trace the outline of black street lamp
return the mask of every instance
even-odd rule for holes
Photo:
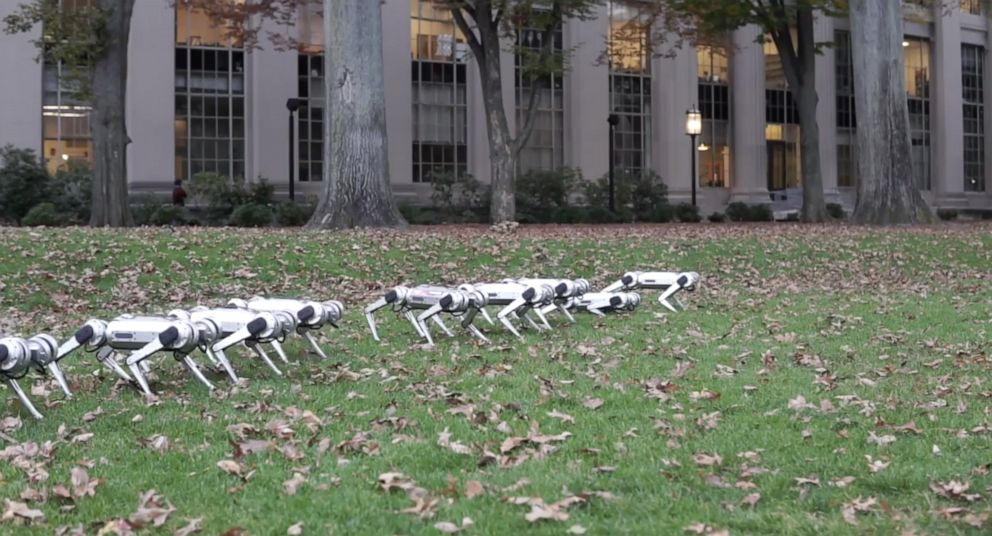
[[[691,139],[692,146],[691,153],[691,201],[693,206],[696,206],[696,193],[697,173],[696,169],[697,149],[696,140],[702,131],[702,116],[700,111],[694,106],[686,112],[686,133]]]
[[[615,211],[615,175],[614,146],[615,142],[614,138],[615,128],[619,122],[619,115],[611,113],[608,117],[609,131],[609,148],[608,171],[609,193],[609,209],[611,213]]]
[[[305,104],[304,100],[297,98],[291,98],[286,101],[286,106],[289,111],[289,196],[290,200],[295,201],[295,150],[296,146],[295,139],[295,130],[294,113]]]

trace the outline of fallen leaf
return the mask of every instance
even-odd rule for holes
[[[741,502],[742,505],[748,506],[753,508],[757,503],[760,500],[761,496],[759,493],[753,493],[746,496]]]
[[[202,531],[202,523],[203,517],[197,518],[189,519],[187,525],[177,530],[173,534],[173,536],[188,536],[195,533]]]
[[[303,523],[299,522],[291,526],[287,530],[287,536],[300,536],[303,532]]]
[[[580,525],[576,524],[571,526],[565,533],[570,534],[581,535],[587,532],[586,528]]]
[[[718,454],[697,453],[693,457],[696,464],[702,466],[706,466],[721,465],[723,461],[722,457]]]
[[[4,499],[5,503],[5,508],[3,513],[0,517],[0,522],[10,521],[16,519],[23,519],[29,522],[39,521],[43,521],[45,517],[44,513],[39,510],[29,508],[26,503],[17,502]]]
[[[305,477],[300,473],[294,473],[293,477],[283,483],[284,490],[287,495],[295,495],[298,489],[302,484],[306,482]]]
[[[457,454],[468,455],[472,454],[472,449],[466,445],[456,441],[451,441],[451,434],[447,427],[439,436],[437,444],[442,447],[449,449]]]
[[[575,424],[575,418],[567,414],[555,410],[550,412],[547,412],[547,416],[559,419],[566,423]]]
[[[483,484],[479,481],[475,480],[471,480],[466,483],[465,490],[465,496],[470,499],[475,497],[481,495],[485,494],[485,490]]]
[[[229,474],[240,476],[242,472],[243,468],[239,463],[232,460],[220,460],[216,465],[225,472]]]
[[[583,403],[584,407],[591,410],[595,410],[600,408],[606,403],[602,399],[596,398],[587,398]]]
[[[165,524],[171,514],[175,512],[175,508],[159,494],[153,489],[139,495],[139,505],[137,511],[128,518],[127,522],[136,528],[142,528],[150,525],[154,527],[160,527]]]

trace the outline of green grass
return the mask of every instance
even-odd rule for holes
[[[168,356],[154,362],[160,401],[149,406],[132,387],[116,386],[91,355],[79,352],[63,362],[78,397],[65,402],[50,381],[33,375],[21,382],[52,391],[33,396],[47,419],[34,423],[7,392],[5,415],[21,414],[24,424],[5,433],[14,442],[54,443],[54,455],[0,463],[0,497],[17,501],[28,486],[48,495],[46,503],[28,502],[47,517],[21,531],[48,535],[58,527],[82,525],[89,533],[137,511],[139,494],[154,488],[176,509],[161,530],[176,531],[192,518],[201,518],[204,535],[241,527],[253,534],[282,534],[301,521],[304,534],[436,534],[435,522],[474,520],[466,534],[562,534],[575,524],[594,534],[678,534],[695,522],[736,534],[983,534],[992,527],[989,418],[992,395],[988,349],[992,320],[992,227],[955,225],[885,231],[846,227],[702,225],[698,226],[525,228],[513,237],[489,233],[483,228],[420,229],[406,233],[323,233],[229,230],[0,230],[1,332],[28,336],[46,331],[63,340],[90,317],[159,312],[260,294],[342,299],[349,308],[341,330],[323,334],[332,359],[319,363],[297,338],[287,343],[293,362],[279,380],[262,364],[241,354],[231,357],[247,384],[233,389],[214,371],[219,388],[213,395],[191,382]],[[527,333],[523,342],[496,328],[486,328],[494,344],[480,346],[465,333],[430,348],[419,346],[411,329],[392,314],[381,314],[383,344],[372,341],[360,310],[386,287],[399,284],[475,282],[513,276],[586,276],[598,288],[634,268],[697,270],[704,280],[683,314],[666,314],[650,291],[635,314],[598,319],[587,315],[550,333]],[[511,467],[478,463],[511,436],[526,436],[531,425],[548,435],[571,433],[555,450]],[[527,522],[528,506],[509,504],[507,497],[540,497],[549,503],[590,490],[611,492],[616,500],[595,497],[568,510],[568,521]],[[247,481],[219,470],[216,462],[232,458],[234,437],[226,428],[236,423],[251,423],[275,448],[242,458]],[[427,519],[400,511],[415,504],[401,491],[383,492],[376,479],[389,471],[401,472],[439,501]],[[104,479],[93,495],[66,502],[52,494],[76,466],[87,466],[90,478]],[[966,481],[979,500],[941,497],[930,483]],[[879,501],[850,525],[841,514],[845,504],[860,497]],[[437,444],[444,429],[472,451],[461,455]],[[366,453],[335,448],[360,432],[367,432]],[[644,385],[658,380],[673,383],[664,400],[651,397]],[[283,419],[295,435],[277,439],[265,425]],[[283,485],[297,471],[306,477],[295,496],[284,493]],[[158,433],[171,443],[162,453],[140,442]],[[703,453],[722,456],[721,466],[698,466],[693,456]],[[473,479],[484,484],[486,494],[468,499],[465,486]],[[870,472],[866,456],[890,462],[885,470]],[[276,449],[289,445],[304,453],[296,462]],[[475,419],[448,410],[474,404]],[[789,409],[800,396],[818,409]],[[897,439],[884,447],[868,440],[888,434]],[[754,508],[740,504],[751,493],[761,494]],[[48,480],[28,482],[39,464]],[[913,421],[921,433],[891,429]],[[843,476],[856,479],[844,488],[830,484]],[[597,410],[582,405],[590,397],[604,401]],[[87,423],[82,416],[100,407],[104,413]],[[796,478],[818,478],[820,485],[798,485]],[[88,442],[71,442],[82,431],[94,434]],[[318,418],[308,429],[303,410]],[[575,423],[548,415],[566,413]]]

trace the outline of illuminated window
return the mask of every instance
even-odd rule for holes
[[[961,0],[961,8],[963,12],[970,14],[977,15],[981,15],[983,12],[983,0]]]
[[[49,172],[53,173],[70,161],[81,161],[92,162],[93,156],[92,136],[90,126],[91,107],[89,102],[81,98],[79,90],[70,75],[70,65],[45,57],[43,67],[42,122],[43,126],[43,151]],[[72,18],[73,12],[94,7],[94,0],[60,0],[60,5],[63,16]]]
[[[713,187],[730,187],[731,155],[730,145],[731,131],[731,92],[728,49],[727,43],[719,40],[697,45],[698,73],[698,100],[703,119],[703,127],[698,146],[698,181],[702,186]]]
[[[466,69],[467,44],[455,25],[450,11],[431,0],[411,0],[411,59],[413,122],[413,182],[430,182],[435,174],[445,174],[458,176],[467,172],[467,98]]]
[[[985,192],[985,155],[984,146],[985,142],[984,127],[984,71],[985,51],[983,47],[971,45],[962,45],[962,75],[964,131],[964,191]]]
[[[838,30],[835,34],[835,79],[837,110],[836,122],[837,130],[837,148],[838,186],[843,187],[853,187],[857,185],[856,117],[854,85],[853,59],[849,32]]]
[[[321,0],[312,0],[309,2],[300,6],[298,14],[299,20],[298,24],[299,32],[299,52],[307,54],[322,54],[324,51],[324,41],[323,12]]]
[[[651,141],[651,80],[649,40],[649,29],[640,18],[636,10],[616,0],[610,4],[610,89],[611,111],[619,120],[614,130],[614,165],[621,170],[641,172],[650,167]]]
[[[214,172],[236,180],[245,180],[245,52],[240,49],[227,47],[222,31],[213,26],[198,12],[192,12],[180,4],[177,8],[177,45],[175,51],[175,179],[187,180],[201,172]],[[215,33],[207,32],[211,27]]]
[[[914,177],[919,188],[923,190],[929,190],[931,186],[931,127],[929,75],[931,68],[930,42],[921,38],[907,37],[904,42],[904,53],[907,99],[909,111],[912,158]]]
[[[517,35],[517,52],[515,65],[517,122],[517,128],[521,130],[526,120],[525,114],[532,94],[536,93],[536,105],[533,111],[535,115],[532,132],[520,153],[519,165],[520,171],[537,170],[554,170],[564,166],[563,99],[564,95],[562,73],[546,74],[534,78],[525,73],[526,57],[538,54],[544,47],[547,37],[544,29],[536,28],[522,28]],[[552,51],[556,56],[562,54],[563,46],[562,26],[559,19],[550,35]]]
[[[177,46],[202,47],[229,47],[238,48],[243,46],[238,38],[229,36],[229,25],[212,20],[210,16],[203,12],[186,6],[184,0],[177,0],[176,5],[176,42]],[[245,0],[217,0],[221,2],[227,2],[233,4],[243,4]]]
[[[787,84],[783,66],[777,46],[768,38],[764,46],[766,71],[766,115],[767,187],[771,191],[800,187],[801,183],[800,150],[800,132],[798,117],[798,110]]]

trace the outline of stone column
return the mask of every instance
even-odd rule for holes
[[[564,137],[566,166],[580,168],[586,180],[597,180],[607,174],[609,155],[609,127],[607,119],[610,112],[609,69],[607,64],[600,61],[605,45],[604,40],[609,32],[609,7],[602,6],[597,9],[596,17],[589,20],[572,19],[565,22],[563,49],[574,51],[570,59],[570,70],[565,73],[564,96]]]
[[[390,183],[395,185],[412,185],[412,120],[411,45],[411,21],[409,0],[386,0],[382,7],[384,76],[385,92],[385,110],[388,140],[388,155]]]
[[[36,61],[38,50],[31,41],[41,38],[41,27],[37,24],[30,32],[10,35],[0,30],[0,72],[5,73],[0,78],[0,147],[11,143],[15,147],[35,150],[38,154],[42,154],[42,76],[42,65]],[[3,2],[0,6],[0,19],[17,10],[19,2]]]
[[[964,173],[961,48],[961,13],[959,9],[939,10],[934,14],[935,36],[931,53],[931,64],[934,71],[930,79],[932,91],[930,97],[931,101],[932,178],[931,189],[936,205],[943,207],[961,207],[966,205],[963,180]]]
[[[761,34],[761,29],[751,24],[733,32],[733,45],[731,67],[732,94],[733,182],[731,200],[753,204],[770,203],[767,187],[767,171],[765,95],[765,59],[762,45],[756,41]]]
[[[653,167],[668,187],[670,202],[689,202],[692,180],[697,180],[697,204],[702,204],[702,191],[698,186],[698,177],[691,177],[691,157],[697,157],[685,132],[686,112],[693,106],[698,107],[697,55],[694,48],[684,47],[676,51],[675,57],[653,58],[652,95],[653,150],[652,157]]]
[[[836,55],[834,47],[827,47],[816,58],[816,88],[818,97],[817,120],[819,128],[821,172],[826,203],[839,203],[837,152],[837,106],[836,83]],[[814,29],[814,42],[834,42],[834,22],[832,18],[817,13]]]

